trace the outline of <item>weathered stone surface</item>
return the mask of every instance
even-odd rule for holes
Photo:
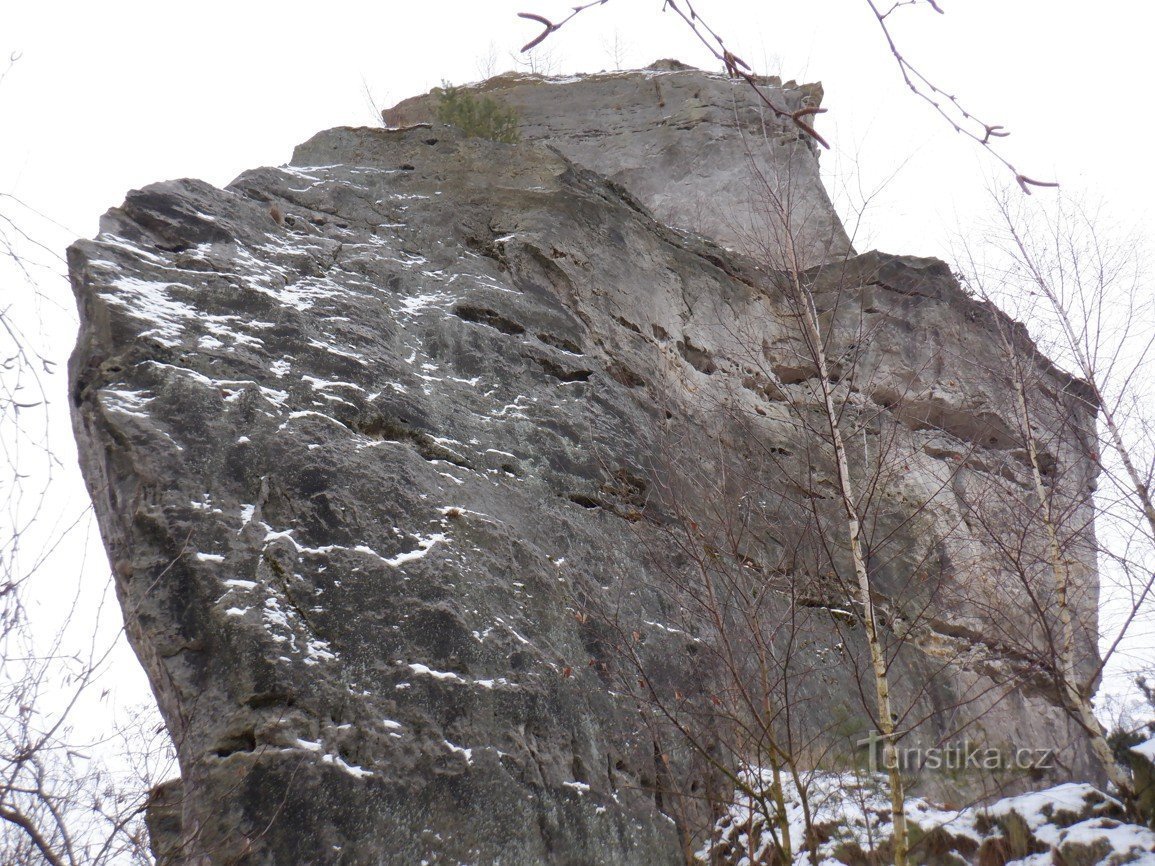
[[[183,806],[184,788],[182,780],[177,778],[165,782],[155,787],[150,793],[145,813],[151,853],[157,866],[175,866],[185,860],[183,853]]]
[[[224,190],[186,179],[133,192],[104,218],[99,238],[73,245],[69,261],[83,326],[70,368],[76,437],[134,647],[146,668],[181,759],[183,863],[677,863],[682,850],[660,755],[693,764],[642,724],[609,625],[635,640],[660,687],[704,698],[714,686],[666,580],[688,564],[671,542],[688,525],[716,528],[713,491],[758,504],[771,538],[753,532],[741,567],[772,575],[807,574],[808,613],[794,638],[816,657],[801,660],[796,724],[825,743],[849,743],[869,728],[852,659],[863,669],[861,639],[844,586],[806,571],[806,514],[836,515],[827,456],[800,418],[814,409],[813,383],[779,276],[705,241],[669,230],[621,188],[541,145],[503,145],[424,128],[329,130],[299,147],[290,166],[249,171]],[[1066,766],[1086,771],[1085,753],[1045,687],[1005,689],[1023,673],[991,601],[1005,577],[974,514],[1011,514],[1026,482],[1007,379],[995,362],[999,315],[965,296],[942,263],[870,253],[805,273],[834,336],[859,466],[868,467],[884,442],[895,461],[878,491],[875,574],[892,629],[911,634],[892,669],[901,706],[911,708],[912,742],[937,743],[967,721],[990,742],[1061,748]],[[1020,334],[1015,338],[1033,380],[1032,405],[1055,469],[1056,496],[1082,509],[1095,474],[1085,450],[1093,416],[1077,383],[1050,367]],[[1094,575],[1085,564],[1076,576],[1083,624],[1094,628]]]
[[[713,238],[726,247],[770,259],[775,266],[807,267],[841,259],[851,251],[851,244],[819,178],[818,145],[788,119],[777,118],[747,83],[666,60],[644,70],[551,78],[514,72],[492,78],[468,89],[500,100],[518,111],[523,140],[548,142],[572,160],[621,184],[665,222]],[[789,111],[821,105],[821,84],[802,84],[767,77],[759,79],[761,89],[773,104]],[[429,94],[406,100],[383,113],[387,125],[398,126],[436,120],[437,97]],[[789,214],[785,225],[769,198],[770,192]],[[793,262],[785,251],[788,232],[795,248]]]

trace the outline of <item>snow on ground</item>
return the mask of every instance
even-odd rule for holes
[[[1155,831],[1122,821],[1120,803],[1088,784],[1065,783],[1047,789],[1005,798],[985,806],[978,805],[958,810],[940,808],[919,797],[908,798],[906,808],[913,854],[917,855],[919,841],[934,833],[949,844],[948,852],[913,857],[912,862],[930,864],[997,862],[1012,866],[1051,866],[1075,862],[1083,866],[1155,865]],[[884,776],[831,773],[808,773],[799,780],[811,814],[810,823],[821,839],[816,866],[836,866],[864,862],[866,854],[884,847],[892,834],[891,809]],[[715,825],[715,839],[696,853],[699,861],[734,866],[758,866],[776,862],[776,850],[790,844],[793,866],[813,866],[810,851],[800,849],[807,823],[798,784],[785,773],[781,779],[788,834],[770,828],[765,813],[776,813],[771,772],[756,771],[743,774],[746,793],[740,792],[726,814]],[[992,855],[998,848],[1007,859],[979,859],[983,850]]]

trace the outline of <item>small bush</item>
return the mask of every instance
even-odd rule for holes
[[[445,82],[436,91],[438,98],[437,115],[440,122],[457,127],[466,137],[480,137],[507,143],[519,142],[518,117],[516,110],[491,97],[481,97]]]

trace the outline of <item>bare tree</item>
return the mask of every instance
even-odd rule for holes
[[[1065,710],[1086,735],[1101,770],[1136,815],[1136,794],[1128,773],[1117,761],[1093,703],[1095,686],[1103,672],[1136,636],[1152,637],[1155,608],[1155,509],[1151,493],[1155,471],[1155,421],[1147,409],[1155,382],[1155,333],[1152,300],[1142,281],[1141,252],[1133,242],[1108,243],[1097,224],[1101,216],[1060,198],[1049,211],[1027,213],[1004,195],[995,197],[1000,223],[995,240],[995,265],[981,268],[974,253],[967,256],[976,289],[1014,307],[1048,343],[1054,357],[1081,379],[1074,396],[1098,415],[1100,426],[1086,446],[1100,470],[1093,510],[1063,497],[1055,475],[1055,443],[1037,418],[1037,384],[1022,368],[1018,336],[1005,326],[1000,332],[1029,478],[1017,515],[988,530],[1001,544],[1009,570],[1024,591],[1012,618],[1003,618],[1003,635],[1052,685]],[[1098,562],[1103,576],[1105,629],[1101,635],[1086,618],[1098,609],[1098,598],[1088,595],[1087,564]],[[1096,642],[1104,648],[1097,659]]]
[[[626,56],[629,51],[629,46],[623,39],[620,31],[615,28],[610,36],[603,39],[602,44],[603,51],[615,71],[622,71]]]
[[[798,249],[789,240],[786,247],[787,260],[794,265],[787,270],[786,286],[809,359],[814,364],[826,429],[836,468],[836,488],[845,519],[845,539],[850,552],[861,610],[860,614],[870,654],[876,703],[876,720],[883,737],[883,759],[888,772],[892,811],[895,866],[905,866],[908,846],[905,807],[905,787],[896,753],[897,715],[892,704],[889,661],[880,636],[874,601],[875,592],[868,567],[868,555],[864,539],[859,489],[851,475],[847,446],[842,427],[843,412],[836,402],[835,389],[838,378],[834,376],[826,353],[828,342],[823,333],[814,297],[800,277]]]
[[[482,80],[494,77],[498,72],[498,54],[496,45],[492,40],[488,45],[485,53],[479,56],[476,62],[476,69]]]
[[[517,53],[511,53],[511,58],[515,66],[533,75],[543,76],[547,77],[556,74],[561,62],[557,53],[552,47],[545,47],[535,46],[534,48]]]
[[[654,723],[654,742],[687,744],[747,804],[777,856],[814,848],[809,829],[800,840],[784,830],[784,785],[791,783],[806,803],[808,774],[818,771],[831,749],[813,726],[791,726],[806,701],[799,682],[814,674],[801,650],[820,610],[841,633],[844,647],[863,646],[866,659],[850,651],[833,664],[850,669],[863,687],[861,704],[879,731],[891,800],[894,862],[906,862],[905,780],[896,749],[930,717],[924,700],[951,666],[973,667],[974,641],[943,637],[950,612],[963,607],[993,625],[1007,622],[1007,611],[990,604],[987,555],[1000,549],[981,524],[1022,508],[1020,489],[991,486],[982,502],[961,496],[961,475],[998,474],[1006,439],[999,430],[1022,416],[1021,400],[991,407],[1000,417],[953,420],[934,404],[935,378],[944,361],[986,377],[993,405],[1003,399],[1004,371],[960,350],[953,358],[929,357],[898,383],[870,354],[887,321],[868,315],[876,273],[862,271],[866,257],[803,270],[809,239],[797,214],[803,203],[789,177],[767,177],[751,162],[751,188],[760,200],[760,231],[747,233],[745,249],[764,264],[758,289],[781,305],[789,334],[770,347],[756,327],[733,326],[727,346],[747,376],[743,389],[773,394],[778,418],[806,432],[803,454],[766,446],[757,429],[762,411],[737,391],[707,409],[751,434],[731,436],[755,450],[762,475],[713,453],[693,455],[679,445],[654,476],[668,478],[661,499],[674,516],[659,551],[678,551],[674,561],[652,557],[670,594],[668,625],[701,642],[702,677],[713,689],[700,695],[676,688],[653,653],[654,630],[631,622],[620,610],[583,609],[611,623],[622,685]],[[937,711],[956,720],[938,743],[964,734],[1015,692],[1055,647],[1077,647],[1082,603],[1058,640],[1039,628],[1027,628],[1013,640],[985,644],[992,662],[1008,661],[1017,677],[983,680]],[[1017,361],[1021,374],[1053,389],[1048,365],[1028,342]],[[913,494],[905,478],[926,453],[937,455],[936,485]],[[901,667],[916,643],[935,646],[934,665],[911,675]],[[1022,598],[1029,601],[1054,583],[1032,566],[1022,570]],[[913,552],[906,538],[921,531],[950,548],[950,564],[933,547]],[[1085,484],[1065,478],[1062,493],[1085,516]],[[1072,433],[1054,413],[1063,400],[1051,399],[1044,427],[1056,438]],[[1012,328],[1006,316],[975,304],[975,320]],[[754,305],[728,311],[730,322],[770,314]],[[714,365],[707,352],[691,347],[682,352],[694,366]],[[1076,447],[1063,464],[1085,470],[1085,454]],[[959,570],[966,578],[953,582],[941,578],[944,569]],[[966,559],[975,542],[988,543],[978,558]],[[1093,733],[1078,712],[1072,717],[1087,736]],[[1057,698],[1064,708],[1077,707],[1069,694]],[[902,517],[894,516],[896,498],[904,503]],[[1066,664],[1072,684],[1079,664]],[[700,786],[698,798],[711,796],[709,785]],[[695,459],[710,471],[694,472]]]
[[[155,711],[141,711],[123,723],[112,735],[117,747],[80,719],[103,699],[98,692],[119,636],[107,637],[79,586],[70,604],[65,594],[62,607],[29,604],[35,582],[67,545],[80,545],[83,513],[63,519],[53,512],[48,500],[61,468],[52,440],[55,365],[44,345],[40,311],[55,306],[46,283],[64,280],[63,258],[43,236],[60,226],[22,200],[7,193],[0,194],[0,278],[12,283],[0,308],[0,449],[4,463],[0,491],[6,505],[0,516],[0,726],[0,862],[15,866],[150,863],[142,810],[150,783],[172,752],[156,727]],[[0,78],[2,83],[19,58],[14,55]]]
[[[632,696],[665,768],[658,793],[683,828],[688,860],[692,859],[691,839],[711,834],[716,820],[736,794],[746,799],[765,832],[746,835],[755,848],[767,843],[782,863],[792,862],[794,851],[808,849],[817,857],[810,818],[809,778],[830,749],[807,708],[828,678],[829,657],[820,635],[830,610],[803,602],[812,598],[809,571],[795,550],[781,544],[788,523],[798,524],[797,503],[768,495],[762,480],[753,479],[719,447],[706,456],[691,436],[681,436],[663,445],[649,470],[657,482],[651,501],[634,518],[649,567],[643,591],[662,600],[662,622],[639,620],[628,595],[588,595],[580,606],[580,618],[606,628],[605,666],[623,692]],[[800,802],[804,815],[802,838],[793,838],[787,814],[789,802]],[[686,668],[675,663],[679,644],[686,650]],[[685,761],[670,758],[678,752],[689,752]],[[798,537],[807,527],[795,526]]]
[[[940,478],[916,494],[906,482],[912,463],[928,460],[908,428],[919,412],[914,383],[932,378],[933,370],[911,369],[905,386],[888,380],[868,351],[885,319],[871,320],[861,286],[875,277],[846,260],[805,271],[800,265],[807,244],[789,178],[768,179],[754,171],[752,186],[762,195],[763,229],[748,237],[747,249],[765,263],[748,306],[727,305],[715,318],[742,386],[703,406],[697,393],[698,431],[715,430],[708,418],[725,418],[726,441],[744,443],[745,456],[693,444],[697,437],[672,443],[654,468],[656,498],[667,513],[659,543],[639,527],[669,612],[660,627],[630,620],[628,606],[586,605],[582,614],[602,619],[616,637],[611,655],[621,667],[619,682],[653,722],[654,742],[682,744],[747,804],[764,840],[783,862],[802,849],[818,862],[809,798],[811,774],[847,767],[848,752],[835,750],[835,719],[825,728],[807,708],[819,699],[808,687],[838,671],[840,687],[856,692],[880,739],[891,798],[892,849],[896,863],[907,860],[904,767],[895,750],[935,712],[926,703],[937,677],[958,661],[964,649],[940,651],[934,668],[905,673],[902,701],[890,689],[895,670],[909,664],[909,642],[928,633],[955,597],[943,593],[937,546],[965,529],[961,512],[948,520],[931,514],[946,511],[956,470],[967,463],[976,443],[958,442],[956,465],[934,460]],[[699,693],[668,675],[667,655],[651,648],[669,628],[696,641],[697,674],[685,679],[710,685]],[[957,736],[1007,693],[989,684],[958,694],[952,707],[937,706],[937,712],[958,714]],[[802,838],[793,838],[786,816],[786,786],[804,811]],[[720,363],[682,337],[687,362],[710,374]],[[718,789],[690,772],[677,796],[708,798]],[[764,418],[772,410],[778,423],[796,431],[787,442],[768,441]],[[936,540],[913,551],[908,538],[922,534]],[[874,584],[880,574],[888,577],[885,592]],[[831,646],[822,641],[832,632],[840,638]]]
[[[54,528],[46,527],[45,496],[57,463],[43,418],[29,419],[30,412],[46,412],[51,364],[32,347],[9,308],[0,312],[0,336],[5,339],[0,435],[6,444],[8,505],[2,529],[0,559],[2,614],[0,618],[0,655],[5,660],[0,678],[0,861],[15,866],[150,863],[142,809],[152,775],[137,775],[134,768],[148,770],[172,751],[165,744],[160,757],[146,739],[146,713],[124,725],[115,735],[126,748],[109,763],[104,734],[77,728],[77,714],[99,700],[96,692],[117,642],[100,633],[98,613],[81,609],[81,590],[55,621],[43,606],[30,618],[25,602],[33,576],[41,573],[55,548],[78,543],[78,521]],[[29,277],[35,265],[25,260],[18,247],[8,245],[7,250]],[[85,641],[79,629],[94,629]]]

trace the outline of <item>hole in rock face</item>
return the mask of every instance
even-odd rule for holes
[[[240,752],[252,752],[256,749],[255,734],[253,729],[249,728],[232,735],[224,737],[218,744],[215,750],[216,755],[221,758]]]
[[[371,438],[394,441],[402,441],[411,440],[421,432],[414,429],[407,418],[401,417],[387,417],[372,407],[368,407],[364,412],[344,422],[352,431]]]
[[[1058,464],[1056,458],[1050,453],[1044,450],[1037,451],[1037,457],[1040,474],[1046,477],[1052,476],[1056,471]]]

